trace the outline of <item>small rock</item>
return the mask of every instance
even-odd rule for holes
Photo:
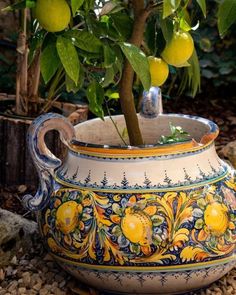
[[[10,293],[11,292],[17,288],[18,284],[18,282],[16,281],[12,281],[9,285],[7,289]]]
[[[26,293],[26,288],[25,287],[22,287],[18,288],[19,295],[21,295],[25,293]]]
[[[18,188],[18,192],[22,194],[26,192],[27,188],[27,186],[25,185],[19,185]]]
[[[39,295],[46,295],[50,292],[46,289],[42,289],[39,291]]]
[[[59,287],[62,288],[66,285],[66,281],[64,280],[59,283]]]
[[[59,283],[63,281],[64,280],[64,276],[63,278],[62,276],[57,274],[56,276],[55,274],[55,281],[57,281]]]
[[[42,285],[42,283],[38,283],[34,285],[33,288],[34,290],[39,291],[41,289]]]
[[[45,261],[53,261],[53,257],[49,254],[46,254],[43,259]]]
[[[12,266],[8,266],[5,270],[6,277],[7,276],[11,276],[13,271],[13,267]]]
[[[29,272],[24,272],[22,275],[23,282],[26,287],[30,286],[31,281],[31,277]]]
[[[18,265],[18,261],[16,256],[13,256],[13,257],[10,262],[12,265]]]
[[[12,258],[18,251],[21,248],[29,249],[32,245],[31,238],[38,231],[38,227],[36,222],[27,220],[21,216],[0,208],[0,266],[8,265]]]
[[[0,281],[3,281],[5,278],[5,273],[3,269],[0,269]]]

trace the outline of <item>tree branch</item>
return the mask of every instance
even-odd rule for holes
[[[133,86],[134,72],[131,66],[126,59],[124,66],[122,76],[120,83],[119,91],[121,107],[124,115],[131,145],[142,145],[143,141],[141,133],[138,122],[134,101],[132,90]],[[132,0],[134,15],[134,22],[132,34],[129,42],[135,46],[140,47],[143,39],[143,33],[144,35],[146,21],[150,13],[150,10],[145,9],[144,2],[143,0]]]

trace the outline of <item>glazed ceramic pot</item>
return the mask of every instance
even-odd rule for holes
[[[184,292],[206,286],[224,275],[235,266],[236,220],[236,181],[234,171],[216,155],[214,141],[218,134],[218,127],[212,122],[202,118],[176,114],[160,115],[152,119],[138,116],[140,125],[146,146],[135,147],[123,144],[118,134],[117,129],[122,133],[125,129],[125,122],[123,116],[113,116],[113,123],[108,116],[105,120],[95,119],[81,123],[74,128],[61,115],[47,114],[35,120],[29,131],[29,146],[40,175],[40,185],[36,196],[25,196],[25,203],[30,210],[37,211],[39,227],[47,249],[63,268],[84,283],[110,293],[121,294],[172,294]],[[44,142],[44,134],[51,129],[59,130],[62,141],[68,146],[68,155],[62,162],[51,154]],[[161,145],[157,143],[161,135],[169,135],[169,122],[175,125],[180,126],[191,135],[192,139],[186,142]]]

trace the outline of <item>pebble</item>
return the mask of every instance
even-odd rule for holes
[[[51,256],[43,251],[43,247],[40,241],[36,239],[34,247],[26,254],[21,253],[21,257],[14,258],[13,263],[5,268],[0,268],[0,295],[76,295],[72,290],[72,286],[76,285],[74,280],[53,261]],[[220,280],[212,285],[207,289],[192,293],[195,295],[236,295],[236,268],[230,272],[230,273]]]

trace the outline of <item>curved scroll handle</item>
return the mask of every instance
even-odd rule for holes
[[[53,113],[47,113],[36,118],[29,127],[27,140],[30,152],[39,175],[40,180],[40,184],[35,196],[28,195],[24,196],[23,200],[24,206],[28,209],[32,211],[40,210],[44,208],[48,202],[53,188],[53,178],[54,170],[61,165],[61,160],[57,158],[50,152],[45,143],[44,138],[46,133],[51,130],[56,130],[59,132],[61,141],[66,145],[75,137],[75,132],[73,127],[70,122],[66,120],[66,118],[61,115]]]

